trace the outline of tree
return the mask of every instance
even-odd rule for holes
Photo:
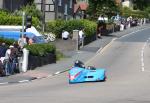
[[[109,18],[114,15],[118,12],[118,8],[117,5],[116,5],[114,0],[89,0],[89,3],[88,14],[92,16],[89,17],[93,18],[97,18],[99,15],[104,14],[102,15],[107,15]]]
[[[134,8],[135,9],[143,10],[147,7],[150,6],[150,0],[133,0]]]

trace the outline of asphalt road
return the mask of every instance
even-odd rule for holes
[[[31,83],[27,83],[12,85],[5,85],[0,87],[0,103],[57,103],[150,103],[150,62],[149,64],[150,58],[150,51],[149,53],[150,47],[150,28],[145,30],[141,31],[130,34],[115,40],[103,50],[95,55],[92,59],[85,64],[89,65],[93,65],[99,67],[106,68],[107,72],[107,78],[106,82],[98,82],[82,83],[70,85],[68,83],[68,73],[64,73],[53,77],[30,82]]]

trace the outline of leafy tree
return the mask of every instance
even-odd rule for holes
[[[14,13],[14,15],[16,15],[21,16],[23,11],[25,11],[25,13],[34,17],[36,17],[40,20],[42,17],[42,12],[40,10],[36,9],[36,5],[34,4],[29,4],[31,3],[27,4],[27,5],[22,7],[20,10],[16,10]]]
[[[110,19],[111,16],[116,14],[118,12],[118,8],[117,5],[116,5],[114,0],[89,0],[89,3],[88,14],[93,16],[90,17],[92,18],[96,18],[100,15],[102,15],[100,14],[107,15]]]
[[[147,7],[150,6],[150,0],[133,0],[134,8],[135,9],[143,10]]]
[[[146,8],[145,9],[145,10],[148,14],[149,19],[150,17],[150,6]]]

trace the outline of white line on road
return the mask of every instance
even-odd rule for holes
[[[145,48],[148,43],[150,39],[149,37],[148,39],[144,44],[141,50],[141,71],[145,71],[144,56],[144,52]]]
[[[112,41],[103,48],[101,47],[98,51],[97,53],[96,51],[96,53],[92,58],[85,62],[85,64],[91,63],[89,62],[91,61],[99,54],[103,53],[105,50],[107,48],[112,44],[114,40],[116,40],[116,38],[115,38],[113,39],[112,40]]]
[[[130,35],[138,32],[141,31],[145,30],[150,28],[150,27],[149,27],[139,30],[129,33],[121,37],[122,38]]]
[[[20,83],[29,82],[29,80],[20,80],[22,81],[17,81]]]
[[[144,44],[141,51],[141,70],[144,71],[145,71],[144,58],[144,50],[146,46],[150,39],[149,37],[148,39]],[[146,27],[146,28],[132,32],[121,37],[122,38],[136,33],[140,31],[142,31],[150,28],[150,27]]]

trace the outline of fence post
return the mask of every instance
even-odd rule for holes
[[[80,50],[79,49],[79,30],[73,30],[73,38],[72,39],[76,41],[76,51]]]
[[[22,70],[20,71],[25,72],[26,72],[28,67],[28,62],[29,50],[28,51],[25,47],[23,50],[23,57],[22,66]]]

